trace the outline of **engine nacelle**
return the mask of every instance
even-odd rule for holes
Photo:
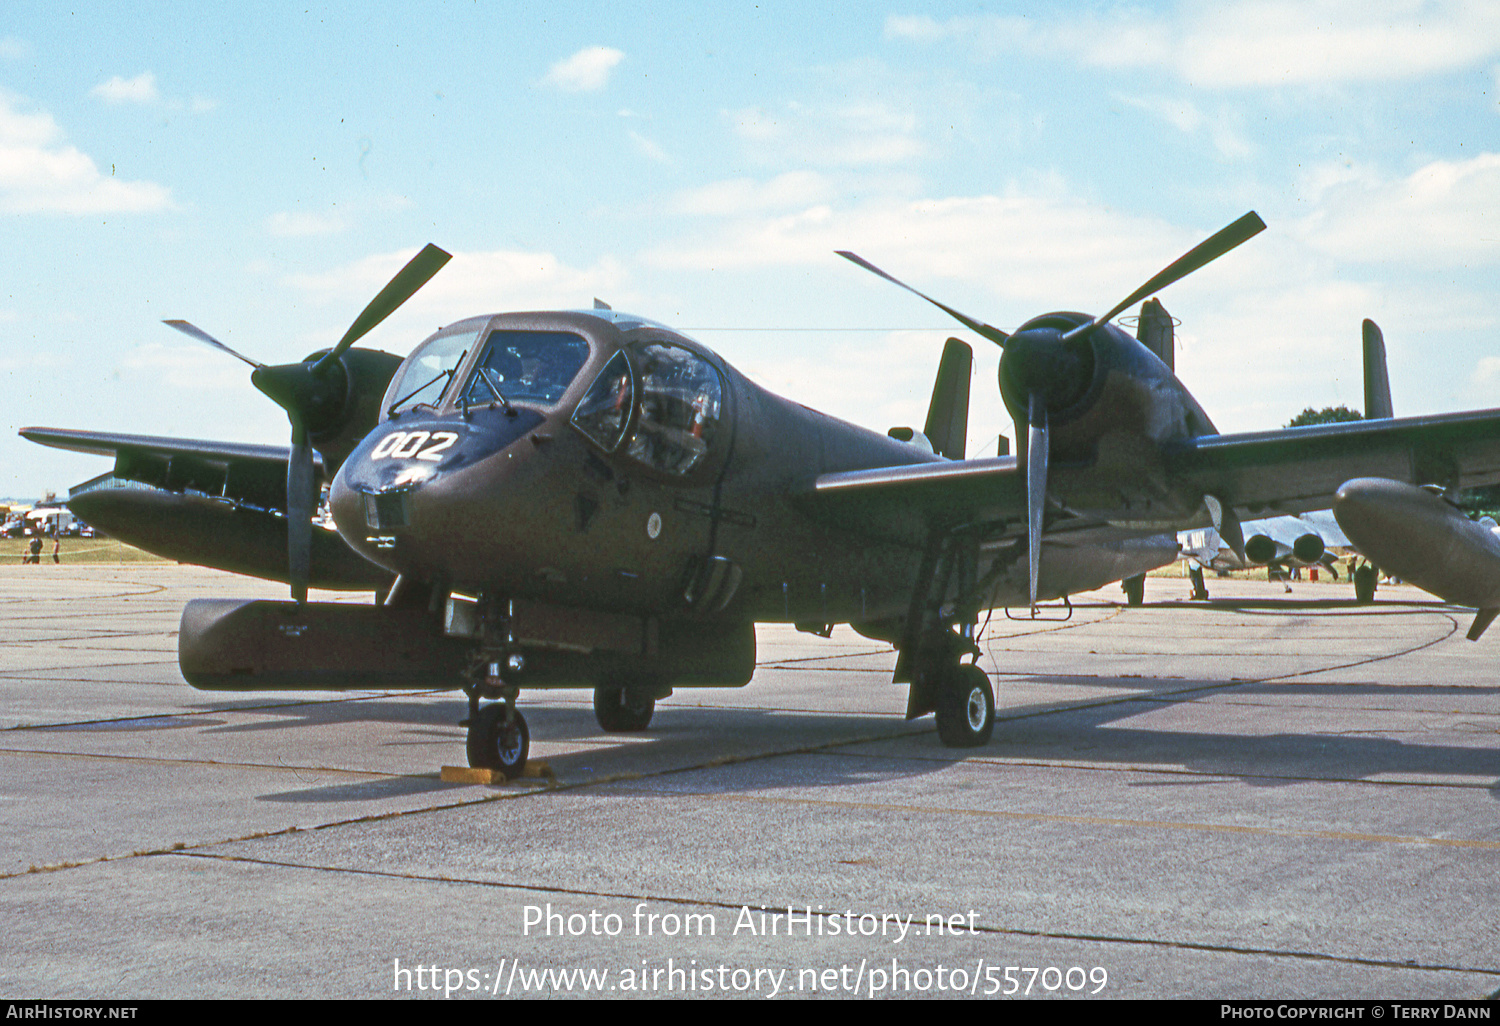
[[[1272,563],[1289,551],[1286,546],[1263,534],[1255,534],[1245,542],[1245,555],[1248,562],[1257,565]]]
[[[403,359],[382,351],[355,347],[348,350],[341,355],[335,374],[342,372],[344,383],[339,400],[309,419],[308,428],[312,444],[322,455],[330,479],[347,456],[376,426],[380,417],[380,402]],[[320,350],[306,358],[311,361],[323,356],[326,350]]]
[[[1066,332],[1091,320],[1085,314],[1062,312],[1031,319],[1006,340],[998,374],[1001,397],[1018,426],[1018,438],[1025,437],[1019,426],[1027,423],[1030,396],[1038,396],[1046,406],[1053,461],[1090,461],[1096,456],[1101,438],[1107,435],[1142,438],[1152,443],[1217,433],[1210,419],[1166,365],[1143,344],[1112,324],[1103,325],[1077,338],[1065,340]]]
[[[1314,533],[1303,534],[1292,544],[1292,554],[1297,561],[1304,565],[1313,565],[1321,562],[1326,550],[1325,544],[1321,536]]]

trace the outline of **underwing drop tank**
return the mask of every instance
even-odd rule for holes
[[[1500,610],[1500,531],[1491,520],[1473,521],[1447,500],[1429,490],[1382,478],[1357,478],[1344,483],[1337,492],[1333,507],[1336,520],[1353,545],[1384,572],[1422,588],[1447,602],[1478,608],[1479,612],[1467,636],[1475,641]]]

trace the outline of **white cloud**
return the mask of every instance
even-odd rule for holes
[[[89,90],[91,95],[113,105],[134,104],[144,106],[162,106],[170,110],[179,111],[186,110],[196,114],[204,114],[216,109],[219,103],[212,98],[196,95],[186,99],[175,97],[165,97],[161,94],[154,72],[147,71],[131,79],[115,76]]]
[[[1205,114],[1190,100],[1177,97],[1155,96],[1119,96],[1122,102],[1152,114],[1187,135],[1206,134],[1219,154],[1226,159],[1243,159],[1254,155],[1255,147],[1238,129],[1235,114],[1226,110],[1211,116]]]
[[[222,391],[234,394],[242,393],[245,387],[248,368],[243,364],[209,347],[158,343],[138,345],[120,360],[119,369],[138,374],[151,380],[155,389],[162,386],[199,391]]]
[[[1162,67],[1196,88],[1268,87],[1362,81],[1397,81],[1463,69],[1500,56],[1500,6],[1486,0],[1442,0],[1420,3],[1409,0],[1241,0],[1223,4],[1184,4],[1172,15],[1158,16],[1130,8],[1108,16],[1061,17],[968,16],[939,21],[926,17],[891,17],[885,25],[886,38],[927,44],[954,39],[990,59],[1021,55],[1052,59],[1069,58],[1094,67]]]
[[[149,182],[123,181],[112,172],[104,175],[90,157],[64,141],[64,133],[47,112],[22,113],[16,109],[19,99],[0,91],[0,210],[12,213],[51,212],[73,214],[156,211],[172,205],[168,188]]]
[[[1128,215],[1049,190],[1037,195],[1011,194],[900,201],[879,201],[855,206],[824,202],[769,216],[735,217],[715,227],[712,233],[688,238],[643,254],[650,263],[671,268],[829,267],[835,250],[851,248],[914,286],[944,278],[961,281],[1001,300],[1015,300],[1014,309],[1025,311],[1033,304],[1093,301],[1107,307],[1113,289],[1127,290],[1198,240],[1161,222]],[[969,310],[977,316],[988,316],[984,310]]]
[[[1491,2],[1412,3],[1407,0],[1316,0],[1251,0],[1218,8],[1190,24],[1178,57],[1180,74],[1189,81],[1207,86],[1268,86],[1325,82],[1403,80],[1460,69],[1494,57],[1500,50],[1500,7]]]
[[[31,51],[29,45],[23,40],[12,37],[2,37],[0,41],[0,59],[9,60],[19,60],[28,56]]]
[[[898,164],[925,155],[929,148],[919,135],[917,116],[872,101],[836,107],[811,106],[794,102],[774,111],[757,107],[725,112],[734,130],[755,159],[769,163],[795,162],[800,164],[849,167]]]
[[[673,160],[659,144],[635,131],[630,129],[628,136],[636,147],[637,151],[651,161],[665,165],[671,165],[676,164]]]
[[[426,336],[443,324],[477,314],[513,310],[588,309],[596,295],[612,302],[625,299],[626,274],[617,261],[604,258],[588,269],[569,266],[550,253],[502,250],[453,254],[453,260],[376,331],[409,350],[412,341]],[[374,255],[321,274],[293,276],[287,282],[321,305],[337,307],[351,320],[417,251],[413,250]],[[312,345],[332,345],[347,326],[341,322],[310,334],[303,340]]]
[[[766,182],[745,178],[723,180],[683,192],[675,198],[673,206],[679,212],[691,215],[722,216],[736,216],[751,213],[802,208],[831,200],[834,194],[833,185],[823,176],[813,171],[794,171],[777,176]]]
[[[895,331],[874,336],[847,337],[809,333],[805,347],[788,353],[771,338],[762,345],[746,347],[753,355],[737,368],[763,387],[820,411],[879,431],[895,426],[922,427],[946,331]],[[998,421],[991,427],[992,409],[972,420],[969,447],[971,456],[1000,429]],[[994,351],[985,343],[986,348],[976,351],[976,366],[981,368],[972,385],[977,391],[993,380]]]
[[[576,93],[598,91],[606,85],[612,70],[626,57],[622,51],[607,47],[595,46],[581,50],[569,57],[552,65],[542,82],[566,92]]]
[[[1478,359],[1472,379],[1474,385],[1493,389],[1497,382],[1500,382],[1500,357],[1489,356]]]
[[[139,104],[149,104],[157,102],[160,98],[154,73],[149,70],[131,79],[125,79],[118,75],[92,88],[90,94],[112,104],[134,103]]]
[[[1311,248],[1350,261],[1390,261],[1431,266],[1470,266],[1500,262],[1500,153],[1484,153],[1466,161],[1435,161],[1402,178],[1386,179],[1371,171],[1339,165],[1322,171],[1311,186],[1318,209],[1297,227]]]

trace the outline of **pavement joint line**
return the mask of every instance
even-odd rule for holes
[[[1312,777],[1258,773],[1254,774],[1215,772],[1178,768],[1145,766],[1130,764],[1090,764],[1064,760],[1009,759],[1002,757],[975,756],[962,760],[965,764],[1024,768],[1065,769],[1085,772],[1177,776],[1222,781],[1228,783],[1247,780],[1271,780],[1310,783],[1340,783],[1380,787],[1440,788],[1489,792],[1495,789],[1495,783],[1472,783],[1448,781],[1382,780],[1342,777]],[[854,759],[943,763],[953,761],[933,755],[912,754],[840,753],[819,752],[813,754]]]
[[[217,767],[227,769],[245,769],[283,771],[298,773],[326,773],[385,779],[438,779],[437,773],[427,774],[400,773],[369,770],[354,770],[330,767],[193,759],[91,752],[65,752],[50,750],[0,748],[0,755],[36,756],[67,759],[134,762],[150,764]]]
[[[142,590],[113,592],[105,594],[71,595],[50,594],[13,600],[17,601],[43,603],[61,603],[94,602],[116,599],[136,598],[162,593],[168,590],[168,585],[153,585],[142,582],[136,582]],[[41,614],[31,617],[18,617],[10,619],[31,619],[44,618]]]
[[[1393,706],[1367,705],[1338,706],[1335,711],[1344,712],[1388,713],[1412,713],[1429,716],[1484,717],[1500,717],[1500,710],[1495,711],[1464,709],[1404,709]],[[1334,711],[1330,706],[1310,703],[1280,703],[1222,696],[1224,705],[1258,709],[1288,709]],[[1312,687],[1387,687],[1368,682],[1350,683],[1324,683],[1318,682],[1305,685]],[[1152,701],[1152,695],[1142,695],[1142,701]],[[1178,704],[1163,701],[1163,704]]]
[[[377,877],[418,882],[460,885],[588,898],[646,902],[736,911],[752,907],[752,903],[664,895],[611,892],[533,883],[402,872],[354,867],[322,865],[217,853],[176,850],[149,854],[185,857],[325,873]],[[1474,974],[1500,977],[1500,968],[1418,963],[1410,960],[1384,959],[1310,951],[1290,950],[1164,939],[984,925],[978,923],[972,932],[984,934],[1164,948],[1257,957],[1289,958],[1410,971]],[[822,909],[808,911],[822,919],[837,918],[846,913]],[[770,910],[783,907],[780,903],[768,904],[757,899],[753,907]],[[801,912],[794,902],[784,906]],[[915,913],[910,921],[916,923]]]
[[[1439,644],[1449,638],[1460,629],[1458,621],[1452,617],[1444,615],[1449,625],[1448,633],[1405,649],[1354,661],[1301,671],[1256,678],[1235,678],[1228,681],[1207,682],[1184,688],[1146,692],[1100,699],[1059,708],[995,717],[996,722],[1007,722],[1074,711],[1149,700],[1159,702],[1199,693],[1206,695],[1246,686],[1278,682],[1395,659]],[[1116,678],[1083,677],[1080,679],[1120,679]],[[1047,676],[1043,672],[1023,676]],[[1143,677],[1130,679],[1156,679]]]
[[[302,699],[273,702],[264,702],[253,705],[193,710],[168,714],[173,717],[206,717],[248,712],[388,699],[395,695],[432,696],[446,694],[445,690],[434,690],[365,693],[318,699]],[[63,728],[159,719],[163,718],[163,714],[149,714],[145,715],[37,724],[24,724],[0,728],[0,732],[9,731],[45,731]],[[185,685],[169,683],[161,686],[181,687]]]
[[[136,668],[157,665],[165,665],[169,662],[175,665],[176,659],[146,659],[141,661],[94,664],[68,664],[38,667],[31,670],[16,670],[11,673],[58,673],[68,671],[90,671],[111,670],[125,668]],[[37,678],[12,678],[34,680]]]
[[[316,830],[332,829],[446,811],[532,796],[640,780],[649,778],[795,754],[806,754],[833,747],[911,736],[931,731],[905,731],[896,734],[831,741],[824,744],[777,751],[718,757],[697,765],[669,767],[647,774],[627,771],[584,780],[568,781],[512,781],[498,787],[525,788],[414,809],[391,810],[303,827],[295,825],[278,830],[259,831],[248,835],[194,843],[176,842],[168,848],[160,848],[31,867],[27,870],[0,874],[0,881],[39,872],[53,872],[133,858],[195,850]],[[70,753],[40,753],[30,750],[15,750],[22,754],[74,754]],[[76,755],[80,758],[117,758],[112,756]],[[398,777],[397,773],[378,776]]]
[[[730,795],[714,792],[663,790],[655,793],[680,798],[686,797],[747,804],[787,805],[960,816],[1044,823],[1126,827],[1310,839],[1461,848],[1500,851],[1500,841],[1375,834],[1351,831],[1299,830],[1275,827],[1169,821],[950,807],[761,795]]]

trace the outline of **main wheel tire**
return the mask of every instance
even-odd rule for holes
[[[1122,583],[1129,606],[1142,606],[1144,598],[1145,576],[1139,575],[1133,577],[1125,578]]]
[[[654,713],[654,699],[627,688],[602,686],[595,689],[593,702],[596,719],[603,731],[615,733],[644,731],[649,725]]]
[[[467,751],[470,767],[498,770],[508,779],[515,779],[523,773],[529,750],[529,732],[525,719],[518,710],[507,723],[505,703],[495,703],[484,708],[471,720],[467,741]]]
[[[1378,571],[1368,563],[1357,567],[1353,574],[1356,600],[1357,604],[1369,604],[1373,603],[1378,581]]]
[[[938,734],[945,747],[965,748],[982,746],[990,740],[994,724],[994,696],[987,674],[975,665],[964,664],[957,667],[943,689],[935,711]]]

